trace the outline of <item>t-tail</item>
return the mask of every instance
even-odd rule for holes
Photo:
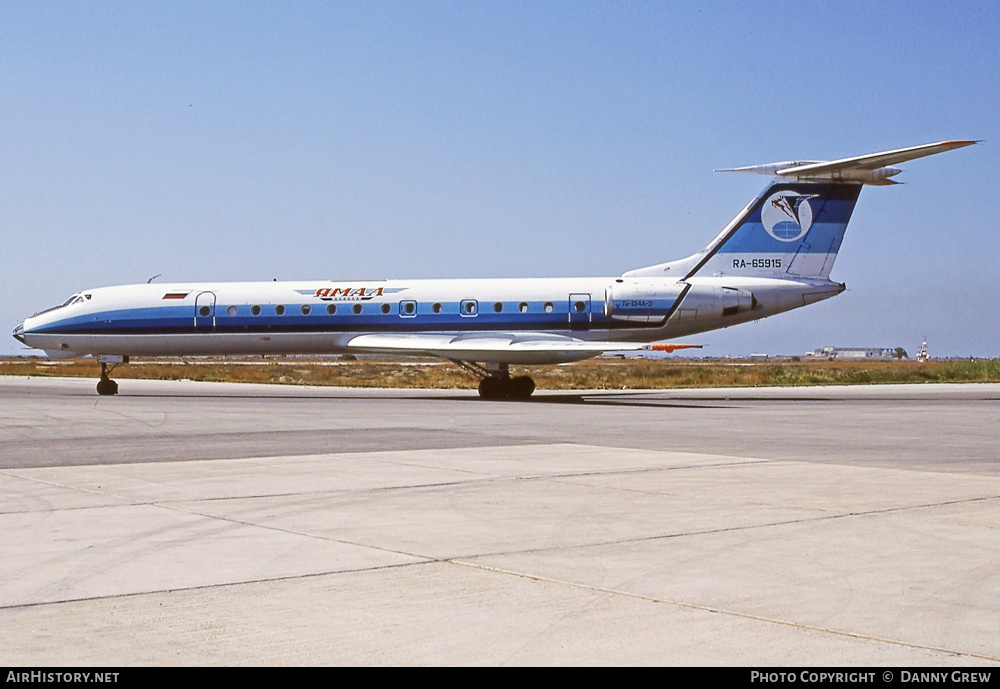
[[[827,281],[863,185],[896,185],[891,178],[901,171],[894,164],[970,145],[977,141],[947,141],[832,161],[793,161],[727,169],[719,171],[774,175],[774,181],[738,215],[705,249],[689,258],[627,272],[623,277],[667,277],[683,279],[713,276],[785,278]]]

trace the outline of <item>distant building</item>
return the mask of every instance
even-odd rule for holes
[[[892,359],[895,350],[891,348],[867,347],[824,347],[806,353],[805,357],[816,358],[853,360],[874,359]]]

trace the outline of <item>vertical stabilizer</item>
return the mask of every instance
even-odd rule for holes
[[[697,262],[689,269],[685,277],[723,275],[828,279],[862,186],[857,184],[811,183],[774,183],[705,249]]]

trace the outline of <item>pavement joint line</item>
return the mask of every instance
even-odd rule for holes
[[[220,520],[314,538],[364,547],[426,559],[426,556],[310,534],[206,513],[193,509],[180,507],[177,503],[199,503],[247,500],[306,495],[313,496],[351,491],[321,491],[285,493],[248,496],[232,496],[170,501],[155,500],[143,501],[109,492],[100,491],[27,477],[23,477],[0,470],[2,474],[63,488],[130,501],[132,506],[153,506],[212,519]],[[1000,499],[1000,494],[974,497],[913,505],[905,505],[869,510],[848,512],[759,524],[727,527],[707,530],[639,537],[571,546],[575,548],[615,545],[747,530],[876,515]],[[369,489],[367,493],[380,493],[440,487],[497,483],[505,481],[514,482],[546,480],[563,480],[576,477],[598,475],[613,475],[619,473],[640,473],[657,469],[641,469],[622,472],[587,472],[546,476],[506,477],[483,478],[478,480],[445,482]],[[112,508],[117,506],[100,505],[53,509],[44,511],[69,511]],[[492,555],[537,552],[548,550],[539,548],[483,554]],[[26,514],[39,510],[4,512],[0,514]],[[617,489],[629,492],[647,492],[630,488]]]
[[[140,501],[123,496],[34,479],[29,479],[41,483],[111,497],[132,500],[130,506],[145,506],[154,507],[199,517],[213,521],[219,521],[278,532],[296,536],[365,548],[393,554],[417,558],[423,561],[441,561],[441,558],[431,557],[369,544],[327,537],[322,535],[303,532],[275,526],[211,514],[189,508],[184,508],[166,501]],[[33,512],[61,512],[122,507],[122,505],[116,506],[101,505],[18,512],[9,512],[0,514],[29,514]],[[212,498],[193,501],[199,503],[203,502],[248,499],[256,496],[238,496],[240,497]],[[280,497],[284,495],[301,495],[301,493],[259,496],[255,497]],[[308,495],[314,495],[339,491],[317,491]],[[187,499],[179,502],[193,502]],[[452,484],[434,484],[438,485],[454,485]]]
[[[136,598],[157,594],[204,590],[262,583],[301,580],[364,571],[373,571],[408,568],[440,563],[449,564],[495,574],[500,574],[614,596],[624,597],[681,608],[723,615],[791,628],[915,649],[1000,663],[1000,657],[912,642],[829,628],[705,605],[636,593],[480,564],[457,558],[434,558],[416,562],[374,566],[354,569],[338,570],[202,585],[109,595],[7,605],[0,605],[0,610],[7,609],[33,608],[91,601]]]
[[[229,517],[207,514],[198,511],[165,504],[149,503],[150,505],[211,520],[219,521],[291,535],[333,543],[337,543],[398,555],[416,558],[424,562],[445,561],[441,558],[422,555],[375,545],[328,537],[321,534],[314,534],[271,525],[256,523]],[[383,566],[371,568],[361,568],[356,571],[365,571],[369,569],[379,569]]]
[[[387,548],[371,544],[332,538],[279,527],[209,514],[164,503],[137,503],[209,519],[298,536],[416,558],[420,562],[385,565],[347,570],[336,570],[299,575],[272,577],[246,581],[187,587],[179,589],[163,589],[158,592],[211,588],[246,583],[289,580],[322,575],[335,575],[344,571],[366,571],[437,562],[451,563],[545,581],[559,582],[579,587],[695,608],[834,633],[940,651],[1000,662],[1000,658],[970,653],[949,651],[945,649],[820,628],[702,606],[624,592],[497,568],[464,561],[469,558],[479,558],[552,551],[551,547],[474,554],[465,556],[439,557]],[[904,507],[899,507],[768,523],[716,529],[574,545],[557,549],[580,549],[722,533],[783,526],[889,513],[901,511],[1000,499],[999,495]],[[146,594],[158,591],[91,597],[59,601],[12,605],[0,605],[0,609],[52,604],[80,600],[92,600]]]
[[[773,522],[765,524],[738,526],[677,534],[667,534],[610,542],[597,545],[614,545],[619,543],[653,541],[663,539],[741,531],[753,529],[768,528],[852,518],[873,516],[907,511],[994,500],[1000,499],[1000,495],[991,495],[915,505],[891,507],[853,512],[849,512]]]
[[[479,570],[565,586],[605,594],[664,604],[682,608],[730,616],[799,629],[875,642],[972,658],[1000,663],[1000,657],[986,655],[973,652],[949,649],[930,645],[823,627],[704,605],[625,591],[511,570],[453,559],[449,559],[450,563]]]
[[[195,498],[178,498],[174,500],[141,500],[112,492],[87,488],[0,472],[9,476],[69,490],[74,490],[105,497],[131,501],[131,506],[154,506],[175,509],[172,505],[179,503],[205,503],[303,496],[316,496],[342,494],[371,494],[444,487],[481,485],[506,481],[513,482],[544,479],[549,477],[486,477],[465,481],[451,481],[401,485],[370,488],[363,491],[330,489],[310,491],[295,491],[289,492]],[[63,512],[122,507],[123,505],[83,505],[74,507],[56,507],[44,510],[14,510],[7,512],[0,511],[0,514],[29,514],[33,512]],[[192,510],[191,513],[213,518],[221,518],[214,515],[202,514]]]
[[[370,572],[403,568],[449,562],[441,559],[425,560],[418,562],[400,563],[313,572],[207,584],[202,584],[171,588],[162,588],[145,591],[88,596],[47,601],[10,604],[0,604],[0,610],[8,610],[33,608],[83,602],[135,598],[146,596],[190,591],[209,590],[235,586],[290,581],[361,572]]]
[[[704,469],[788,461],[784,460],[741,460],[737,458],[732,461],[701,465],[692,464],[679,466],[618,468],[604,471],[586,471],[516,476],[485,476],[480,473],[460,469],[416,463],[398,462],[389,462],[390,464],[427,469],[452,470],[465,473],[477,478],[461,481],[446,481],[371,488],[365,491],[337,490],[294,491],[278,493],[182,499],[176,502],[207,502],[240,499],[254,499],[360,492],[376,493],[440,487],[486,484],[507,481],[514,483],[530,481],[561,480],[584,477],[624,475],[693,469]],[[22,475],[17,472],[49,467],[31,467],[29,468],[0,470],[1,475],[60,488],[131,501],[135,505],[165,505],[173,501],[139,500],[126,495]],[[106,506],[63,507],[44,511],[63,511],[93,509]],[[39,510],[15,510],[7,513],[0,510],[0,514],[30,513]],[[618,489],[629,491],[637,489]]]
[[[454,486],[472,486],[503,482],[516,483],[520,482],[554,480],[572,483],[566,479],[625,474],[634,474],[666,470],[697,468],[701,467],[686,466],[682,467],[639,468],[631,470],[611,470],[604,472],[597,471],[566,474],[523,476],[503,476],[485,477],[463,481],[438,482],[371,488],[364,491],[340,490],[300,491],[246,495],[180,499],[172,501],[154,500],[141,500],[128,496],[102,490],[95,490],[83,487],[17,475],[6,471],[0,471],[0,475],[8,476],[68,490],[74,490],[105,497],[126,500],[133,506],[156,506],[167,507],[176,502],[204,503],[302,496],[315,496],[339,494],[355,494],[363,492],[371,494]],[[83,505],[74,507],[65,507],[42,510],[37,509],[0,511],[0,515],[7,514],[30,514],[36,512],[63,512],[120,507],[124,505]],[[629,488],[615,488],[620,491],[647,493],[659,495],[677,495],[674,493],[652,492]]]
[[[1000,499],[1000,495],[995,495],[917,505],[895,507],[857,512],[850,512],[771,522],[702,530],[646,536],[589,543],[584,543],[555,547],[533,548],[456,556],[442,559],[449,561],[458,558],[481,558],[536,553],[554,550],[570,550],[647,542],[661,540],[717,534],[813,523],[859,517],[865,517],[891,513]]]
[[[450,562],[468,558],[494,557],[544,552],[555,550],[570,550],[628,544],[707,535],[830,521],[841,519],[872,516],[896,512],[1000,499],[1000,495],[996,495],[911,506],[905,506],[797,519],[672,534],[664,534],[627,539],[570,545],[558,547],[533,548],[445,557],[430,556],[363,543],[332,538],[317,534],[312,534],[225,517],[221,517],[165,504],[147,503],[157,506],[211,519],[216,519],[253,527],[268,529],[284,533],[371,549],[394,554],[417,558],[429,562]]]
[[[135,505],[147,504],[142,501],[101,490],[92,489],[29,476],[23,476],[17,473],[18,469],[0,470],[0,475],[58,488],[118,499],[129,500]],[[94,509],[98,507],[109,507],[106,505],[99,506],[57,507],[45,510],[0,511],[0,514],[28,514],[41,511],[48,512],[54,512],[71,511],[87,509]]]
[[[757,466],[767,463],[779,463],[783,462],[796,463],[789,460],[778,460],[756,459],[744,460],[734,459],[733,461],[705,464],[694,464],[658,467],[639,467],[628,469],[614,469],[599,471],[566,472],[555,474],[518,477],[518,480],[563,479],[568,479],[580,477],[601,476],[611,476],[619,474],[635,474],[662,471],[672,471],[696,469],[707,469],[724,468],[736,466]],[[634,489],[621,489],[625,490],[636,490]]]

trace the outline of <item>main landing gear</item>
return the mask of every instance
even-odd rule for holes
[[[97,391],[100,396],[112,396],[118,394],[118,383],[108,376],[119,364],[128,363],[128,357],[122,356],[102,356],[98,355],[98,360],[101,366],[101,373],[99,382],[97,384]]]
[[[508,377],[490,376],[482,379],[478,388],[480,396],[485,399],[498,400],[498,399],[527,400],[535,390],[535,382],[528,376]]]
[[[481,398],[491,400],[527,400],[535,390],[535,384],[532,378],[525,376],[510,377],[509,365],[505,363],[480,365],[470,362],[456,361],[456,363],[481,378],[478,390]]]

